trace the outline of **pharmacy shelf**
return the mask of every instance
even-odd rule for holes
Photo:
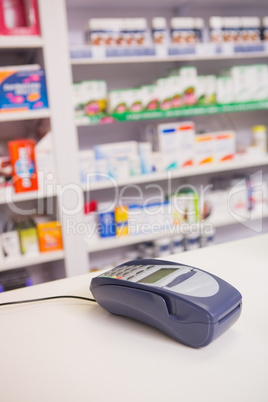
[[[60,251],[56,251],[43,253],[39,253],[35,255],[23,255],[18,258],[19,257],[13,258],[8,258],[1,260],[0,261],[0,271],[4,271],[23,267],[28,267],[34,265],[61,260],[64,258],[64,252],[65,251],[61,250]]]
[[[245,43],[237,44],[227,43],[223,44],[207,43],[202,43],[194,45],[176,45],[158,46],[130,47],[105,47],[84,45],[82,46],[71,46],[70,51],[71,65],[96,64],[104,64],[152,62],[192,61],[205,60],[237,59],[244,58],[268,58],[268,43],[264,42],[257,43]]]
[[[94,117],[88,116],[76,117],[76,122],[77,126],[93,125],[98,124],[107,124],[116,122],[153,120],[162,119],[200,116],[207,115],[230,113],[252,111],[264,110],[268,109],[268,100],[261,100],[263,101],[258,101],[242,103],[223,104],[221,105],[217,104],[213,105],[199,105],[177,108],[178,109],[162,110],[150,110],[138,112],[114,113],[109,115],[93,116]]]
[[[23,111],[13,112],[1,112],[1,109],[0,112],[0,122],[20,121],[25,120],[31,120],[38,119],[49,118],[51,114],[50,109],[42,109],[38,110]]]
[[[179,170],[171,170],[166,172],[160,173],[144,174],[144,175],[128,177],[124,179],[118,180],[111,178],[106,181],[98,181],[83,185],[83,191],[93,191],[120,187],[135,184],[139,184],[170,180],[179,178],[223,172],[249,168],[268,165],[268,157],[261,157],[257,159],[235,159],[232,161],[227,161],[219,163],[214,163],[198,166],[186,167]]]
[[[232,216],[230,215],[226,220],[226,217],[217,216],[214,220],[212,217],[208,219],[208,222],[212,224],[215,228],[227,226],[235,224],[244,224],[249,227],[250,227],[250,222],[252,222],[258,220],[266,219],[268,217],[268,213],[267,206],[263,206],[263,211],[248,211],[242,216],[236,215]]]
[[[141,243],[154,241],[158,239],[162,238],[166,236],[171,236],[170,232],[167,230],[157,233],[153,233],[134,235],[128,235],[119,237],[115,237],[106,239],[101,239],[97,242],[90,243],[90,240],[86,240],[86,245],[88,253],[93,253],[107,250],[112,249],[124,247]],[[238,224],[248,223],[259,219],[264,219],[268,217],[268,212],[267,210],[264,212],[255,212],[249,213],[247,217],[243,218],[238,216],[234,217],[230,216],[224,219],[218,218],[212,221],[209,219],[199,225],[207,224],[211,224],[215,228],[229,225]],[[176,231],[180,233],[179,226]],[[174,229],[173,234],[177,233]]]
[[[12,187],[10,186],[9,186],[5,189],[1,189],[0,192],[0,205],[7,204],[9,204],[26,201],[35,200],[52,197],[56,196],[56,192],[52,191],[46,192],[46,193],[42,191],[31,191],[19,193],[15,193]]]
[[[39,36],[6,36],[0,35],[0,49],[27,49],[42,48],[44,43],[42,38]]]

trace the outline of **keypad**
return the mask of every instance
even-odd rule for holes
[[[147,272],[156,267],[153,265],[126,265],[124,266],[116,267],[113,269],[103,274],[102,277],[117,278],[117,279],[130,280],[134,278],[139,275],[145,271]]]

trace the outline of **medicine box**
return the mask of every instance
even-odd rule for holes
[[[236,135],[234,131],[221,131],[223,132],[218,132],[214,133],[215,141],[215,161],[217,162],[221,162],[229,160],[231,160],[235,157],[236,149]]]
[[[197,71],[196,67],[190,66],[186,66],[188,67],[181,67],[179,71],[179,75],[181,79],[182,85],[182,90],[184,97],[184,104],[189,106],[194,104],[197,103]]]
[[[84,115],[89,116],[95,116],[105,112],[106,110],[107,86],[105,81],[101,80],[87,80],[79,83],[73,84],[73,99],[75,112],[77,117]]]
[[[116,232],[116,236],[123,236],[128,235],[128,207],[126,206],[119,206],[115,208],[115,222]]]
[[[0,0],[0,35],[40,35],[40,31],[38,13],[38,7],[37,0]]]
[[[109,92],[108,97],[108,112],[111,113],[125,113],[129,111],[130,102],[131,96],[131,89],[124,89],[122,90],[113,90]]]
[[[60,250],[63,248],[62,235],[60,223],[57,221],[43,221],[45,222],[40,222],[36,224],[37,228],[39,245],[40,252],[46,252]]]
[[[141,87],[142,95],[143,110],[155,110],[159,108],[159,94],[157,90],[157,86],[155,85],[146,85]]]
[[[216,102],[217,83],[217,80],[215,75],[209,75],[205,77],[205,96],[206,104],[215,104]]]
[[[206,76],[198,76],[197,79],[197,89],[196,93],[197,99],[198,104],[203,105],[206,103]]]
[[[232,78],[228,76],[218,76],[217,79],[216,97],[218,105],[219,104],[228,104],[233,102],[234,100],[234,95]]]
[[[214,161],[215,157],[215,136],[212,134],[197,134],[195,137],[195,163],[196,165],[200,165],[204,164],[211,163]]]
[[[94,152],[97,165],[100,159],[106,162],[108,169],[108,175],[113,177],[116,179],[120,179],[125,178],[131,175],[131,161],[134,155],[138,157],[138,143],[135,141],[126,141],[122,142],[112,143],[107,144],[99,145],[94,146]]]
[[[19,234],[21,250],[22,254],[26,255],[37,254],[39,253],[39,251],[38,236],[36,227],[28,227],[30,228],[19,229]]]
[[[252,71],[253,78],[252,79],[252,95],[251,97],[253,101],[265,100],[268,99],[268,66],[264,64],[258,64],[250,66]]]
[[[22,70],[15,67],[8,68],[0,69],[0,112],[19,111],[24,111],[48,108],[48,102],[46,86],[45,73],[43,69],[29,69]]]
[[[172,97],[175,89],[170,86],[170,81],[169,77],[164,77],[156,80],[156,85],[159,102],[159,109],[162,110],[167,110],[171,109],[172,105]]]
[[[168,83],[170,95],[171,103],[171,108],[178,108],[183,106],[184,104],[183,86],[183,82],[181,78],[177,75],[173,76],[168,77]]]
[[[19,139],[17,140],[9,141],[8,144],[9,153],[12,169],[12,180],[14,189],[16,193],[30,191],[38,190],[38,180],[36,167],[35,154],[35,141],[31,139]]]
[[[95,180],[96,180],[96,172],[95,155],[93,150],[81,150],[83,151],[79,151],[79,165],[80,183],[82,184],[86,183],[90,183]]]
[[[230,70],[230,75],[232,79],[233,88],[234,92],[234,101],[239,103],[240,102],[247,102],[252,100],[253,86],[253,71],[251,67],[252,66],[233,66]]]
[[[20,256],[21,254],[20,244],[18,231],[14,230],[15,231],[2,232],[4,233],[0,234],[2,245],[3,254],[5,258],[15,258]]]
[[[99,234],[101,238],[111,237],[115,237],[116,233],[115,220],[115,214],[109,202],[100,202],[98,205],[98,210],[99,230]]]
[[[162,154],[163,158],[163,164],[164,170],[177,169],[181,167],[189,166],[193,165],[194,159],[194,143],[195,127],[193,122],[186,122],[182,123],[171,123],[160,125],[158,127],[158,134],[159,150]]]
[[[35,146],[35,157],[37,170],[38,174],[37,173],[38,179],[38,189],[42,192],[48,194],[50,189],[55,189],[56,183],[56,171],[53,156],[53,152],[52,133],[48,132]]]

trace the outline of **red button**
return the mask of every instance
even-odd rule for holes
[[[123,277],[124,276],[121,276],[117,277],[117,279],[122,279]]]

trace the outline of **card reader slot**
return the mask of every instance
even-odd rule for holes
[[[226,314],[222,316],[218,319],[218,324],[220,325],[225,323],[225,321],[226,321],[232,317],[232,316],[237,314],[241,308],[241,304],[240,304]]]

